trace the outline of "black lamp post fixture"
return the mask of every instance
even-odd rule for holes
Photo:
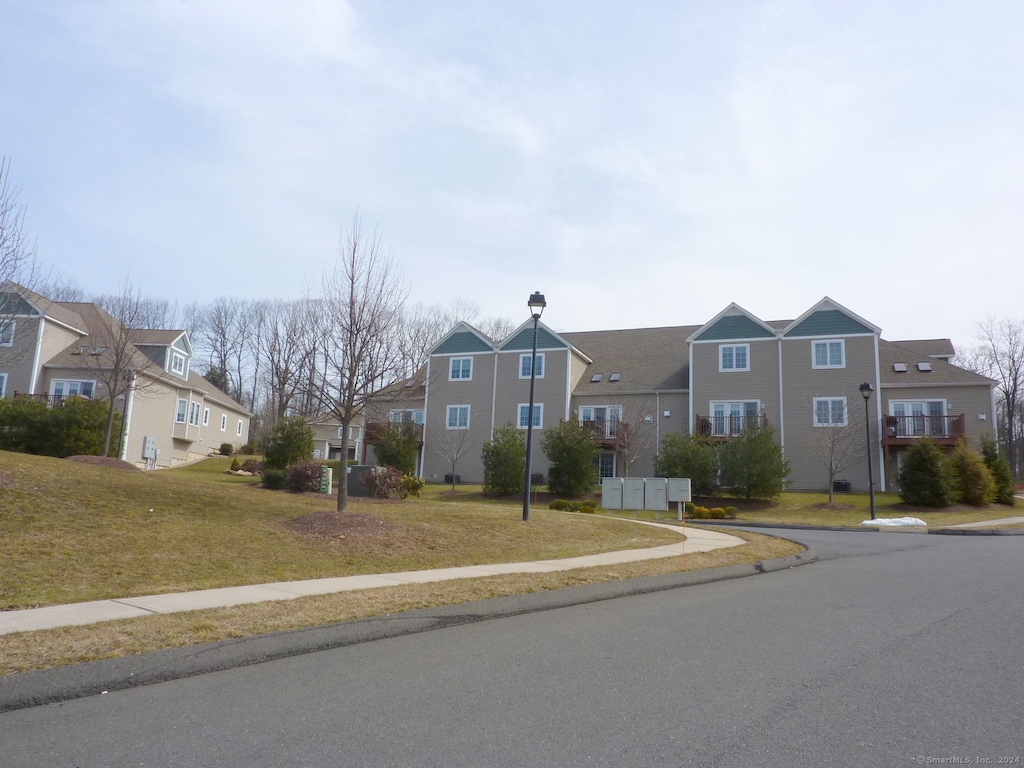
[[[872,466],[872,451],[870,429],[870,419],[868,403],[874,389],[868,381],[860,385],[859,390],[864,399],[865,405],[865,417],[867,448],[867,458],[870,504],[871,520],[876,519],[875,491],[874,490]]]
[[[535,390],[538,332],[538,323],[546,304],[544,295],[535,291],[529,298],[528,305],[532,312],[533,324],[533,339],[531,363],[529,405],[527,429],[524,496],[523,505],[523,521],[529,521],[530,503],[530,496],[532,489],[531,460],[535,401]]]

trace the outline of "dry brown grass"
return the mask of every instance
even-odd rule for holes
[[[728,533],[743,538],[748,544],[713,552],[545,574],[519,574],[418,585],[405,585],[282,601],[107,622],[101,624],[22,633],[0,636],[0,675],[28,671],[202,643],[315,626],[412,610],[603,582],[705,569],[782,557],[804,550],[793,542],[731,529]]]

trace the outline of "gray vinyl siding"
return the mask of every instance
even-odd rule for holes
[[[710,403],[714,401],[742,401],[759,400],[769,422],[779,429],[779,394],[778,341],[773,339],[730,341],[726,344],[749,343],[749,357],[750,371],[719,371],[719,342],[693,344],[693,382],[690,397],[694,414],[706,417],[711,416]]]
[[[959,386],[947,385],[904,387],[882,386],[883,416],[890,414],[890,403],[905,401],[925,401],[944,400],[947,405],[947,414],[952,416],[963,414],[967,440],[973,450],[980,450],[980,438],[986,434],[994,434],[996,428],[991,411],[991,389],[987,386]],[[979,419],[979,414],[985,414],[985,420]]]
[[[804,337],[785,339],[782,344],[784,399],[784,440],[785,456],[790,466],[790,489],[827,491],[828,473],[821,457],[821,450],[813,444],[815,431],[823,428],[814,426],[814,398],[845,398],[849,423],[856,426],[851,428],[851,440],[866,439],[863,429],[864,419],[864,403],[858,387],[866,380],[876,387],[875,336],[845,337],[845,367],[815,369],[812,364],[812,339]],[[867,492],[867,465],[861,460],[836,479],[850,481],[855,492]],[[872,451],[876,481],[879,476],[877,444]],[[873,424],[876,411],[875,394],[869,403]]]
[[[8,374],[5,390],[6,396],[11,397],[15,392],[22,393],[30,392],[38,329],[40,319],[25,317],[17,317],[12,319],[16,324],[11,347],[0,347],[0,372]]]
[[[541,428],[533,430],[531,472],[544,474],[546,482],[549,463],[541,447],[544,430],[555,427],[569,416],[567,412],[567,380],[570,352],[565,346],[554,349],[538,348],[538,355],[544,354],[543,378],[537,378],[535,382],[535,403],[543,405]],[[530,378],[520,378],[520,354],[530,355],[531,349],[498,353],[497,384],[495,391],[495,427],[509,423],[518,424],[519,404],[529,404]]]
[[[494,381],[494,351],[472,355],[473,365],[471,380],[449,380],[450,355],[436,355],[431,357],[430,366],[429,396],[425,415],[423,475],[428,482],[442,482],[445,474],[452,472],[450,464],[442,452],[443,440],[459,439],[460,435],[450,434],[460,430],[447,430],[447,409],[449,405],[470,405],[470,419],[465,452],[457,463],[456,472],[465,483],[481,483],[483,479],[481,453],[484,442],[490,439],[493,413],[491,406]]]

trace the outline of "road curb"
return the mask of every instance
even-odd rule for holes
[[[494,619],[769,573],[815,562],[818,556],[810,550],[782,558],[703,570],[588,585],[395,614],[306,629],[288,631],[192,646],[0,677],[0,713],[54,703],[203,674],[362,643]]]
[[[1007,536],[1024,535],[1024,529],[1003,529],[995,528],[991,529],[975,528],[945,528],[941,529],[928,530],[927,533],[934,535],[986,536]]]
[[[833,531],[842,532],[879,532],[880,528],[874,527],[832,526],[816,526],[792,524],[749,522],[734,520],[694,520],[689,518],[684,522],[688,525],[709,526],[723,526],[780,529]]]

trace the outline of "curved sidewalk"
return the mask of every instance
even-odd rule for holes
[[[0,635],[75,625],[83,625],[112,620],[270,601],[406,584],[413,584],[518,573],[543,573],[677,556],[736,546],[745,543],[741,538],[714,531],[685,527],[686,540],[653,548],[616,551],[557,560],[470,566],[387,574],[377,574],[273,583],[95,601],[20,610],[0,612]],[[629,521],[679,531],[679,526],[639,521]]]

